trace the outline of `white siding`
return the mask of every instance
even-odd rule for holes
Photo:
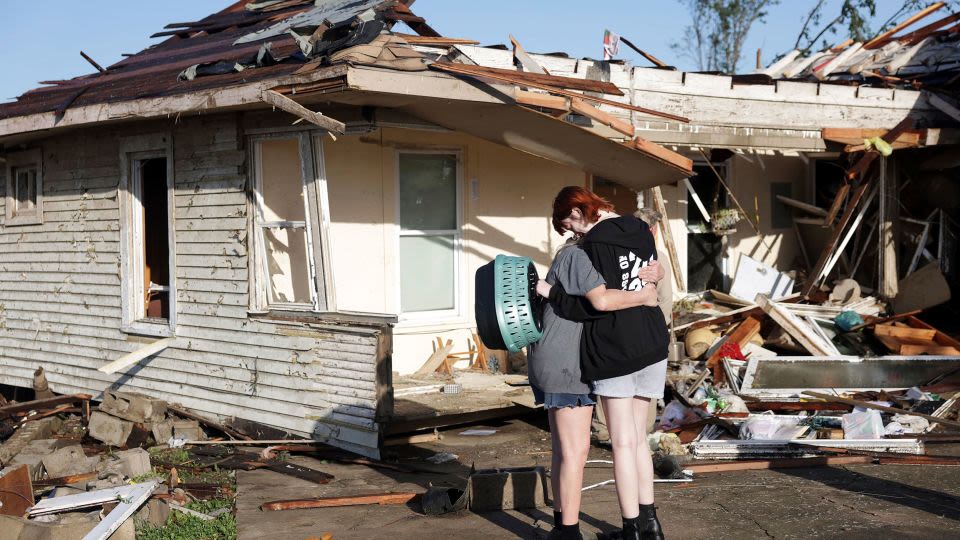
[[[100,392],[108,387],[151,394],[208,414],[240,417],[304,435],[330,439],[330,443],[374,455],[378,444],[377,411],[377,367],[389,337],[373,327],[324,326],[269,322],[247,316],[248,294],[246,155],[234,114],[116,129],[97,128],[32,143],[43,149],[45,211],[43,225],[0,226],[0,383],[29,387],[33,370],[42,365],[55,392]],[[174,136],[178,327],[174,345],[158,355],[113,375],[101,374],[96,368],[142,346],[142,340],[120,332],[119,215],[118,201],[119,137],[170,130]]]

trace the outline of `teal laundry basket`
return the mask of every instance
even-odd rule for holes
[[[511,352],[518,352],[524,347],[539,340],[542,335],[542,304],[535,291],[539,278],[536,268],[529,257],[498,255],[495,260],[477,270],[475,278],[476,291],[475,311],[478,333],[485,346],[494,349],[505,349]]]

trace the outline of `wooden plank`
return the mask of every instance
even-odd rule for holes
[[[960,350],[954,347],[939,345],[934,343],[930,344],[923,344],[901,343],[899,354],[906,356],[932,355],[943,356],[960,356]]]
[[[392,34],[399,37],[413,45],[456,45],[460,44],[467,45],[477,45],[481,42],[471,39],[447,37],[424,36],[398,33]]]
[[[692,171],[693,164],[692,160],[682,155],[672,151],[658,144],[651,142],[637,136],[630,144],[637,149],[646,153],[666,163],[674,166],[685,171]]]
[[[430,374],[437,370],[443,363],[452,350],[454,345],[452,340],[448,340],[446,344],[442,347],[438,347],[422,366],[417,370],[416,374]]]
[[[932,422],[935,422],[958,429],[960,429],[960,421],[948,420],[931,415],[897,408],[884,406],[869,402],[811,391],[804,391],[803,394],[826,401],[846,404],[896,414],[901,414],[920,417]]]
[[[98,371],[104,373],[111,374],[130,366],[146,358],[159,353],[171,346],[176,338],[164,338],[131,352],[112,362],[99,368]]]
[[[513,70],[481,66],[472,66],[464,64],[456,64],[440,62],[430,66],[443,71],[456,71],[462,73],[491,78],[506,77],[519,84],[534,87],[546,86],[553,88],[594,92],[617,96],[625,95],[616,85],[610,82],[525,72],[520,72]]]
[[[828,344],[822,343],[820,337],[807,327],[806,323],[788,311],[762,295],[757,295],[757,305],[814,356],[830,356],[835,353]]]
[[[341,135],[345,133],[346,127],[344,123],[325,116],[319,113],[310,110],[291,99],[273,90],[264,90],[261,95],[261,99],[265,102],[287,112],[310,122],[330,132]]]
[[[759,333],[761,325],[760,319],[755,316],[749,316],[725,337],[724,343],[735,343],[742,349],[755,336]],[[706,364],[707,367],[712,369],[714,373],[714,380],[719,381],[724,379],[723,370],[720,361],[722,357],[720,350],[723,347],[717,347],[715,351],[708,357]]]
[[[620,40],[624,43],[629,47],[659,68],[669,69],[671,67],[651,54],[644,51],[639,48],[630,41],[622,36],[620,36]]]
[[[929,103],[955,120],[960,122],[960,109],[955,106],[936,94],[928,91],[926,94]]]
[[[735,461],[731,462],[691,463],[683,466],[685,470],[690,470],[695,474],[703,474],[736,471],[796,468],[831,466],[872,463],[874,458],[867,456],[819,456],[821,457],[782,459]]]
[[[810,214],[825,217],[828,215],[828,211],[811,204],[806,203],[781,195],[777,195],[777,199],[784,204],[801,210]]]
[[[322,508],[365,505],[384,505],[405,504],[418,498],[421,494],[409,493],[394,493],[358,496],[292,500],[268,502],[260,506],[263,511],[277,511],[299,509]]]
[[[570,102],[572,112],[580,114],[609,127],[633,139],[635,132],[635,128],[631,123],[623,120],[603,111],[580,98],[571,98]]]
[[[64,404],[69,404],[84,401],[89,401],[93,397],[89,394],[74,394],[70,395],[58,396],[57,397],[12,404],[0,407],[0,418],[4,418],[13,414],[35,410],[49,409]]]
[[[869,49],[877,48],[882,42],[918,21],[928,16],[934,12],[942,8],[946,5],[944,2],[936,2],[910,17],[906,20],[870,40],[862,48]]]
[[[681,291],[686,291],[684,279],[678,255],[672,233],[665,203],[663,197],[661,188],[656,186],[652,188],[654,209],[661,214],[661,219],[659,225],[663,241],[666,246],[674,277],[676,290]]]
[[[523,67],[525,71],[536,74],[546,75],[550,75],[548,71],[541,66],[534,59],[528,55],[524,49],[514,37],[510,34],[509,38],[513,46],[513,51],[514,57]]]
[[[684,117],[641,107],[575,92],[547,84],[542,84],[534,81],[524,80],[515,76],[518,72],[507,70],[497,70],[503,74],[489,73],[478,73],[471,70],[480,66],[469,66],[462,64],[434,63],[430,67],[437,70],[471,76],[491,79],[509,83],[520,86],[524,86],[548,91],[552,93],[568,97],[578,97],[586,100],[619,108],[668,119],[683,123],[689,123],[689,119]],[[519,74],[527,76],[530,74]]]
[[[556,96],[544,93],[521,90],[517,90],[514,98],[516,102],[520,104],[567,112],[571,111],[571,98],[560,96]]]
[[[875,44],[876,49],[882,47],[892,41],[899,41],[906,44],[913,44],[918,42],[935,33],[938,29],[960,20],[960,13],[956,13],[949,16],[945,17],[912,32],[899,36],[894,36]]]
[[[901,338],[909,338],[924,341],[932,341],[937,331],[932,329],[922,329],[900,326],[896,326],[892,324],[882,324],[874,327],[874,333],[877,335],[891,336]]]

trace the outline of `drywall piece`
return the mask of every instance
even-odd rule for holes
[[[911,274],[899,282],[897,295],[892,301],[894,313],[901,313],[933,307],[950,300],[951,294],[949,286],[939,267],[939,261],[935,260],[922,268]]]
[[[891,391],[924,385],[938,376],[960,368],[960,358],[953,356],[892,356],[861,358],[854,356],[834,356],[820,357],[798,356],[797,357],[749,358],[740,389],[741,395],[764,399],[799,398],[804,391],[820,389],[832,392],[849,393],[886,390]]]
[[[752,301],[759,293],[771,298],[780,298],[789,295],[792,291],[794,284],[793,278],[742,253],[738,262],[737,271],[730,291],[730,295],[748,302]]]
[[[51,514],[71,510],[92,507],[115,502],[119,504],[89,533],[85,536],[83,540],[105,540],[135,513],[137,509],[145,503],[159,484],[158,480],[135,484],[73,495],[42,500],[28,510],[29,517]]]
[[[156,341],[127,354],[122,357],[99,368],[98,371],[109,374],[111,374],[130,366],[144,359],[159,353],[171,346],[176,338],[165,338]]]

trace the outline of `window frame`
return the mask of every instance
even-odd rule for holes
[[[464,295],[465,291],[462,277],[464,244],[463,217],[464,212],[463,189],[464,168],[462,148],[431,147],[429,148],[397,148],[394,154],[395,186],[395,222],[394,247],[396,255],[395,292],[396,312],[400,323],[413,323],[438,320],[453,320],[461,318],[465,302]],[[401,223],[401,195],[400,158],[403,154],[454,155],[456,162],[455,194],[456,230],[403,231]],[[402,305],[402,288],[400,239],[405,236],[446,236],[451,234],[454,238],[454,282],[454,307],[450,309],[410,312],[404,312]]]
[[[249,309],[251,313],[265,313],[274,311],[325,313],[332,304],[329,265],[329,226],[322,138],[311,130],[285,131],[248,135],[250,193],[249,200],[248,236],[252,254],[249,255],[250,279]],[[266,253],[263,232],[265,225],[262,213],[263,208],[261,158],[261,142],[281,139],[297,139],[301,163],[301,187],[304,198],[304,203],[308,269],[311,282],[311,303],[271,303],[269,291],[270,281],[266,274]]]
[[[176,264],[176,222],[174,158],[172,133],[158,133],[124,138],[120,142],[120,180],[118,188],[118,199],[120,214],[121,318],[121,331],[129,334],[159,337],[169,337],[175,334],[177,326],[177,310],[178,298]],[[142,191],[142,179],[134,167],[143,160],[166,158],[167,230],[169,256],[169,316],[165,323],[160,319],[149,319],[140,316],[142,303],[134,300],[144,296],[142,248],[143,234],[142,224],[143,206],[139,198]]]
[[[5,155],[6,164],[5,220],[4,224],[8,226],[35,225],[43,223],[43,173],[42,152],[41,148],[36,148]],[[33,212],[19,215],[16,211],[17,200],[15,195],[16,181],[14,170],[33,166],[36,170],[35,188],[36,202]]]

